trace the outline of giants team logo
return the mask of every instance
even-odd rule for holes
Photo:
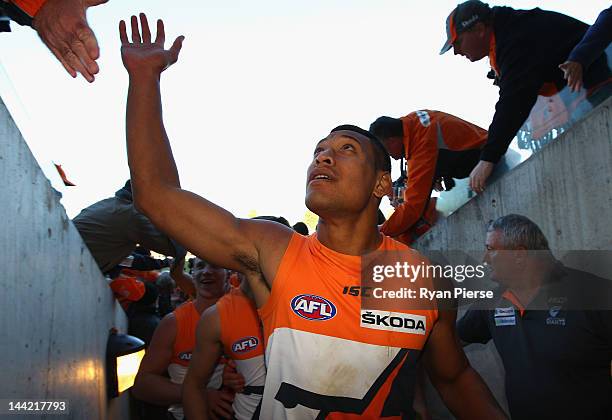
[[[259,342],[257,337],[252,336],[250,337],[241,338],[232,344],[232,352],[237,353],[244,353],[250,351],[254,349],[258,346]]]
[[[320,296],[307,294],[301,294],[293,298],[291,302],[291,307],[295,314],[307,320],[322,321],[328,320],[334,317],[337,312],[336,308],[332,302]]]

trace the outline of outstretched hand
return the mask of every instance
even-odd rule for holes
[[[76,77],[78,71],[90,83],[94,81],[94,75],[98,73],[99,68],[96,62],[99,56],[99,48],[95,35],[87,23],[86,12],[88,7],[105,3],[109,0],[47,0],[34,16],[32,25],[44,43],[60,62],[72,77]]]
[[[136,16],[131,16],[131,32],[132,42],[129,41],[126,29],[126,25],[125,21],[121,20],[119,26],[120,39],[122,44],[121,51],[123,63],[129,74],[151,73],[158,75],[178,60],[178,56],[181,49],[184,36],[178,36],[168,51],[164,49],[165,37],[164,25],[162,20],[157,20],[157,34],[154,42],[151,41],[151,34],[145,13],[140,14],[140,23],[142,30],[142,35],[139,30],[138,21]]]

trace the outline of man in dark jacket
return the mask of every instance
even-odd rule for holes
[[[583,37],[588,28],[586,24],[566,15],[537,8],[530,10],[516,10],[509,7],[493,7],[476,0],[470,0],[457,6],[449,16],[446,23],[448,39],[440,52],[441,54],[453,48],[455,54],[463,55],[473,62],[488,56],[500,91],[495,114],[488,131],[488,140],[481,153],[480,161],[470,175],[470,187],[477,192],[483,191],[485,182],[493,170],[494,166],[505,153],[513,137],[527,118],[539,95],[551,96],[567,85],[558,66],[565,61],[573,48]],[[585,73],[584,84],[587,89],[593,90],[611,77],[604,55],[600,55]]]
[[[73,222],[98,265],[103,273],[109,273],[134,251],[137,244],[161,254],[174,257],[178,260],[182,259],[186,253],[185,249],[156,228],[148,218],[135,209],[132,198],[131,184],[129,179],[123,188],[117,191],[114,197],[108,198],[93,204],[83,210],[74,218]],[[133,268],[143,268],[129,264]]]
[[[522,215],[510,214],[497,219],[488,227],[484,260],[488,264],[491,279],[499,284],[494,298],[486,302],[477,302],[459,321],[457,327],[458,336],[465,343],[486,343],[492,340],[501,358],[505,373],[505,390],[512,420],[552,419],[559,420],[590,419],[612,419],[612,383],[610,376],[610,364],[612,357],[612,340],[611,281],[590,273],[566,267],[555,258],[542,231],[533,221]]]

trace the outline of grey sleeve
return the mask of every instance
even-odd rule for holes
[[[185,250],[165,234],[155,227],[151,221],[147,217],[140,213],[132,206],[132,213],[130,226],[125,227],[129,230],[128,234],[131,240],[152,251],[165,255],[169,255],[178,258],[182,258],[185,254]]]

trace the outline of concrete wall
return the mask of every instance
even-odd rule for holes
[[[446,219],[442,220],[417,242],[416,247],[423,250],[483,250],[487,223],[500,216],[512,213],[524,214],[538,224],[548,238],[551,247],[559,258],[564,258],[568,250],[612,250],[612,135],[612,98],[610,98],[584,119],[538,153],[488,187],[484,193],[473,199]],[[506,407],[503,383],[503,367],[493,344],[472,345],[465,348],[472,364],[481,374],[503,406]],[[427,394],[434,419],[452,418],[444,408],[434,389],[429,387]]]
[[[71,415],[63,418],[86,419],[128,418],[125,397],[107,403],[105,384],[105,355],[108,331],[113,326],[125,333],[127,323],[106,282],[77,231],[68,218],[54,191],[40,169],[2,101],[0,100],[0,243],[0,261],[3,271],[0,281],[0,346],[2,378],[0,382],[0,399],[33,398],[69,399]],[[28,416],[33,419],[45,416]]]

